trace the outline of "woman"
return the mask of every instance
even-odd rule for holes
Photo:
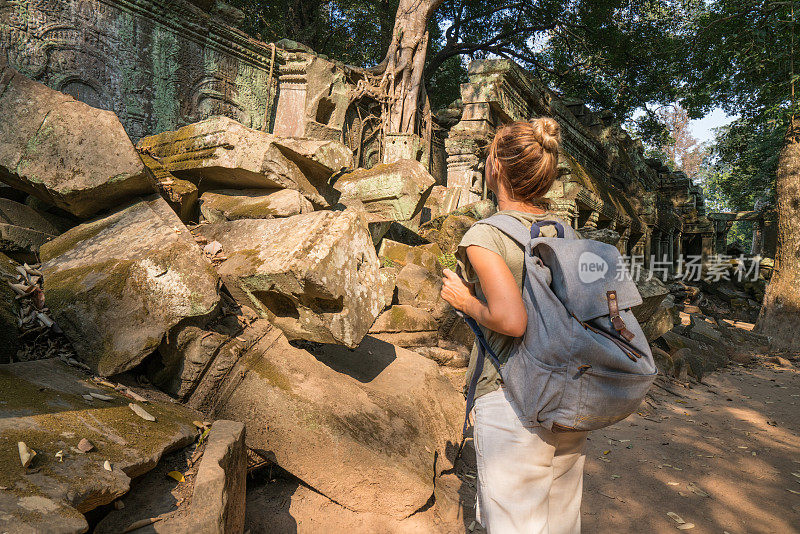
[[[478,473],[478,518],[491,534],[576,534],[580,532],[580,509],[586,432],[553,432],[521,420],[497,370],[487,357],[477,384],[473,414]],[[461,240],[458,251],[459,267],[466,280],[445,269],[441,295],[450,305],[477,320],[501,363],[505,362],[525,332],[527,316],[521,296],[525,253],[517,243],[493,226],[478,224],[471,227]],[[550,118],[541,118],[528,122],[514,122],[500,129],[490,146],[486,166],[487,185],[496,196],[499,212],[513,216],[530,227],[534,221],[555,219],[547,210],[546,195],[557,176],[559,129],[557,122]],[[467,379],[468,384],[480,353],[476,343],[473,347]],[[553,226],[544,226],[541,234],[546,237],[556,237]],[[565,230],[574,238],[571,228],[564,222]]]

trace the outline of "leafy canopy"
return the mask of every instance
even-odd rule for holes
[[[621,121],[644,104],[666,104],[675,100],[680,79],[687,11],[684,0],[525,0],[519,1],[445,0],[428,24],[431,36],[426,65],[427,92],[437,107],[459,98],[458,86],[466,77],[466,60],[490,57],[504,57],[513,59],[567,96],[578,97],[594,108],[612,110]],[[379,63],[385,54],[391,35],[398,1],[391,0],[229,0],[247,14],[244,30],[267,41],[289,38],[304,43],[318,52],[356,66],[366,67]]]
[[[773,197],[778,155],[790,117],[798,110],[792,99],[792,81],[797,82],[797,73],[792,74],[792,59],[796,47],[792,17],[793,2],[769,0],[711,0],[698,6],[690,31],[694,38],[687,49],[686,80],[681,90],[681,102],[695,118],[717,106],[739,118],[719,132],[706,166],[705,185],[707,194],[729,209],[741,210],[753,208],[754,201],[764,196],[767,190]]]

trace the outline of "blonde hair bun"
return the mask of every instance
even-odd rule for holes
[[[489,159],[492,163],[493,175],[501,182],[505,183],[514,199],[540,204],[547,204],[545,197],[557,177],[558,152],[560,131],[559,125],[553,118],[541,117],[530,121],[516,121],[502,126],[497,132],[489,148]]]
[[[550,152],[557,152],[560,139],[560,126],[557,121],[549,117],[541,117],[530,121],[539,140],[540,145],[546,150]]]

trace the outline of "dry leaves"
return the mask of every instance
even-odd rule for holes
[[[207,244],[203,248],[203,252],[206,257],[211,261],[216,264],[221,262],[227,259],[222,253],[222,244],[215,240]]]
[[[129,403],[129,407],[135,414],[144,419],[148,421],[155,422],[156,418],[150,414],[140,406],[134,403]]]
[[[181,483],[185,481],[185,478],[183,474],[178,471],[171,471],[166,475],[169,477]]]
[[[49,310],[45,305],[45,298],[42,286],[43,277],[38,264],[32,266],[27,264],[16,266],[17,276],[4,275],[8,284],[16,294],[16,298],[20,303],[17,319],[17,325],[20,331],[20,338],[23,343],[23,347],[17,351],[16,361],[27,361],[57,357],[68,363],[68,359],[74,359],[74,351],[62,335],[62,331],[49,315]]]
[[[37,453],[32,449],[31,449],[23,442],[18,442],[18,447],[20,460],[23,467],[26,468],[30,465]]]

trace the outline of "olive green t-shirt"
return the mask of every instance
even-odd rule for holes
[[[457,252],[457,260],[461,276],[466,281],[474,284],[476,297],[485,302],[485,297],[481,289],[479,281],[467,257],[466,248],[472,245],[479,246],[496,253],[504,260],[522,292],[524,269],[524,253],[522,247],[495,227],[485,224],[476,224],[467,231],[460,242]],[[506,362],[515,345],[522,338],[515,338],[494,332],[480,325],[482,330],[490,346],[498,357],[501,364]],[[483,370],[476,387],[475,398],[498,389],[502,381],[496,368],[489,358],[485,357]],[[497,213],[510,215],[518,219],[528,227],[534,222],[553,218],[552,213],[535,214],[512,210],[504,210]],[[467,386],[470,382],[480,353],[477,339],[472,348],[468,370],[466,376]],[[543,237],[556,237],[555,227],[545,225],[540,232]]]

